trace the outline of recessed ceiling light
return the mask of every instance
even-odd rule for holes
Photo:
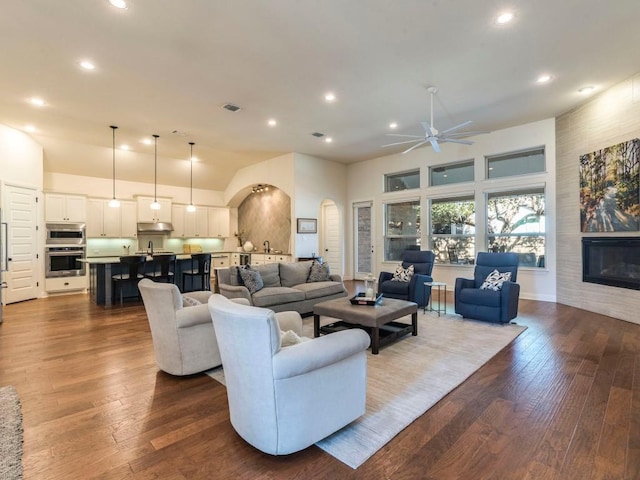
[[[94,64],[91,62],[87,60],[84,60],[80,62],[80,65],[83,69],[88,70],[93,70],[96,68]]]
[[[140,141],[142,142],[142,143],[146,145],[151,145],[152,143],[151,139],[147,138],[144,139]]]
[[[579,89],[578,92],[582,94],[587,94],[592,92],[596,89],[595,88],[594,86],[586,86]]]
[[[122,149],[120,150],[124,150],[126,151],[130,150],[130,146],[126,144],[122,144],[120,148]]]
[[[389,124],[389,128],[392,129],[392,130],[397,128],[398,126],[399,125],[395,122],[393,122]]]
[[[267,122],[269,126],[273,127],[277,125],[277,123],[276,119],[269,119],[268,122]]]
[[[334,93],[330,92],[327,92],[324,97],[327,102],[332,102],[336,100],[336,97]]]
[[[33,97],[28,100],[30,104],[34,105],[35,106],[42,106],[46,105],[46,102],[42,99],[37,97]]]
[[[548,83],[552,78],[552,76],[548,74],[543,74],[539,76],[536,81],[538,83]]]
[[[326,143],[332,143],[333,139],[330,137],[326,137],[325,140]]]
[[[128,7],[128,5],[126,1],[124,0],[109,0],[109,3],[113,6],[120,9],[127,9]]]
[[[32,133],[36,132],[36,130],[35,126],[31,125],[26,125],[25,128],[26,131]]]
[[[514,14],[511,12],[505,12],[496,17],[495,22],[495,23],[499,25],[503,25],[508,23],[512,21],[514,18]]]

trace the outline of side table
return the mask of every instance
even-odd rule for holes
[[[431,282],[424,282],[423,289],[426,297],[426,291],[429,286],[432,290],[428,309],[426,303],[424,307],[423,312],[424,314],[428,310],[437,312],[439,317],[441,314],[446,314],[446,310],[447,300],[446,298],[447,294],[447,284],[444,282],[433,281]],[[433,302],[434,298],[433,294],[433,290],[434,286],[438,291],[437,308],[433,308]],[[441,288],[444,287],[444,302],[442,302],[442,295]]]

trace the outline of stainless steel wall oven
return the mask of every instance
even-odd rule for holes
[[[73,246],[49,246],[45,246],[45,274],[46,278],[77,276],[85,275],[86,271],[85,263],[76,261],[85,258],[86,247],[77,245]]]

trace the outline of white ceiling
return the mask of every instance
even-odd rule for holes
[[[0,15],[0,123],[22,130],[27,123],[37,126],[34,136],[45,148],[45,170],[111,178],[111,124],[118,125],[117,142],[131,145],[133,152],[117,152],[118,179],[153,182],[153,146],[142,145],[140,139],[158,133],[158,183],[188,186],[188,141],[196,142],[194,153],[202,162],[194,167],[194,187],[224,190],[236,169],[292,151],[348,163],[401,151],[403,146],[380,148],[393,140],[385,135],[392,120],[400,124],[396,133],[421,134],[420,122],[429,118],[429,84],[438,87],[435,105],[435,125],[441,130],[470,119],[474,130],[493,130],[556,116],[587,100],[577,89],[592,84],[599,92],[640,71],[640,2],[636,0],[538,0],[534,1],[422,0],[272,0],[130,0],[128,10],[115,10],[107,0],[3,0]],[[510,25],[497,27],[493,19],[507,8],[517,16]],[[42,96],[49,104],[38,109],[25,102],[31,96]],[[98,67],[90,73],[77,67],[81,59],[91,59]],[[220,109],[227,101],[243,107],[237,114]],[[310,135],[317,130],[334,138],[331,145]],[[546,85],[536,84],[537,76],[549,72],[554,78]],[[328,105],[322,97],[331,90],[338,100]],[[280,122],[274,129],[266,125],[271,116]]]

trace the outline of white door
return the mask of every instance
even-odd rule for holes
[[[343,275],[342,246],[340,231],[340,216],[337,206],[332,202],[324,202],[322,207],[323,217],[322,243],[324,262],[328,264],[331,272],[338,274]]]
[[[359,203],[355,203],[353,207],[354,237],[354,264],[355,279],[363,280],[369,275],[373,274],[374,259],[373,244],[372,202],[363,202]]]
[[[6,185],[4,191],[3,213],[8,224],[8,253],[9,267],[4,278],[8,286],[3,301],[7,304],[21,301],[36,298],[38,293],[37,279],[38,275],[37,248],[37,213],[36,190],[10,185]]]

